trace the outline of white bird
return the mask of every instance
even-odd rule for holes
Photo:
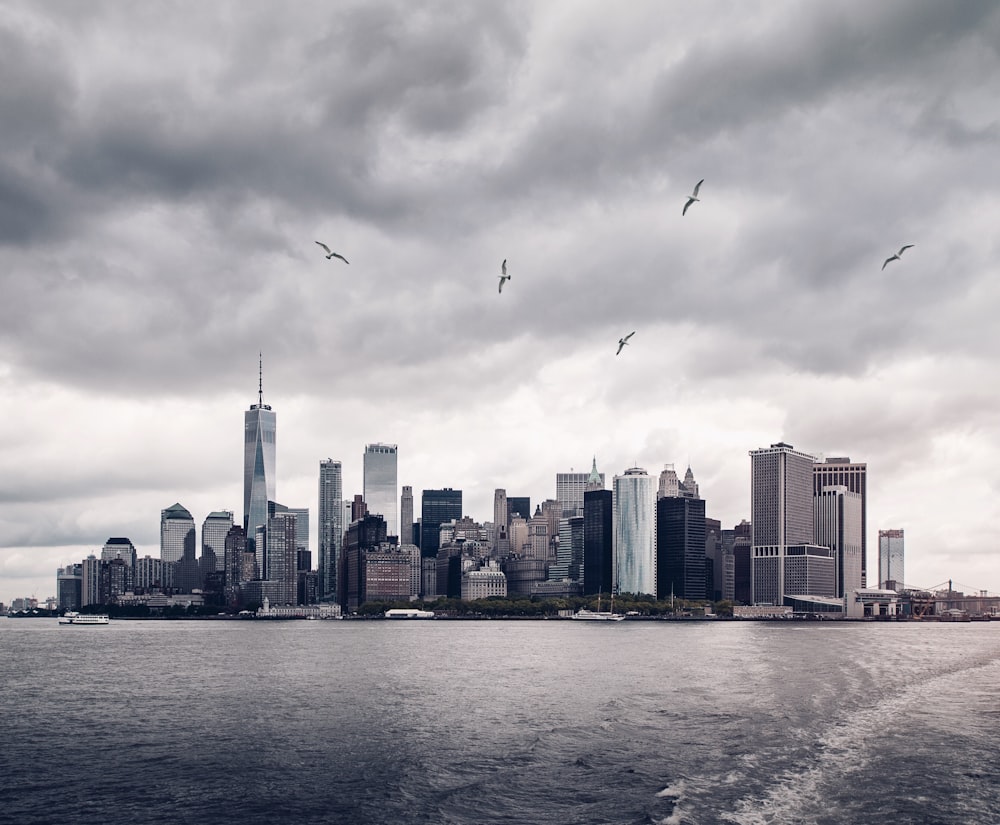
[[[320,245],[327,254],[325,256],[328,260],[334,257],[339,258],[349,265],[349,262],[344,256],[330,250],[328,246],[322,242],[316,241],[317,244]]]
[[[698,194],[701,186],[705,179],[701,179],[695,186],[693,192],[689,197],[682,210],[682,217],[691,205],[695,202],[699,201]]]
[[[499,277],[499,283],[498,294],[502,292],[503,285],[506,280],[510,280],[511,276],[507,275],[507,262],[505,258],[501,266],[501,271],[502,273]]]
[[[616,355],[620,354],[624,346],[628,345],[629,339],[636,333],[633,331],[624,337],[619,339],[618,343],[618,347]]]
[[[895,260],[900,260],[903,253],[906,250],[913,247],[913,244],[908,244],[901,247],[899,251],[885,260],[881,269],[884,270],[887,264]]]

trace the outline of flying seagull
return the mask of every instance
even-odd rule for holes
[[[682,217],[691,205],[695,202],[699,201],[698,194],[701,186],[704,181],[704,178],[696,184],[692,193],[685,204],[682,211]]]
[[[328,246],[322,242],[316,241],[317,244],[320,245],[327,254],[325,256],[328,260],[334,257],[339,258],[349,265],[349,262],[344,256],[330,250]]]
[[[507,274],[507,262],[505,258],[501,266],[501,271],[502,273],[499,277],[499,286],[498,293],[502,293],[502,289],[505,281],[510,279],[512,277]]]
[[[633,331],[624,337],[619,339],[616,355],[620,354],[624,346],[628,345],[629,339],[636,333]]]
[[[913,244],[908,244],[901,247],[899,251],[885,260],[881,269],[884,270],[887,264],[895,260],[899,260],[904,252],[908,249],[913,247]]]

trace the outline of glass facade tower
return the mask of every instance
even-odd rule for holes
[[[256,405],[252,405],[245,415],[244,496],[244,515],[243,524],[249,549],[253,546],[257,528],[268,524],[268,501],[276,500],[275,487],[276,417],[270,406],[260,402]],[[257,556],[258,566],[262,571],[265,567],[265,561],[261,552],[254,547]]]
[[[381,515],[386,525],[387,535],[399,537],[397,470],[397,445],[374,443],[365,446],[363,470],[363,495],[370,514]]]
[[[878,536],[879,542],[879,586],[883,588],[902,589],[904,585],[904,531],[900,529],[879,530]]]
[[[614,578],[616,593],[656,594],[656,481],[642,468],[630,468],[621,476],[615,476],[613,482],[614,536]]]
[[[330,459],[320,460],[318,511],[318,541],[319,545],[318,572],[319,597],[321,601],[336,601],[338,569],[345,528],[341,462]]]

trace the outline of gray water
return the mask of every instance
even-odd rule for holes
[[[549,823],[1000,823],[1000,624],[713,623],[520,621],[312,622],[113,621],[108,627],[60,627],[55,620],[0,620],[0,821],[15,823]]]

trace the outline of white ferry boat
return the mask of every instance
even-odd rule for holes
[[[90,625],[105,625],[109,624],[109,616],[96,614],[83,614],[73,611],[68,611],[58,619],[59,624]]]
[[[385,611],[384,616],[389,619],[425,619],[434,618],[435,615],[433,611],[429,611],[416,609],[405,609],[394,608]]]

